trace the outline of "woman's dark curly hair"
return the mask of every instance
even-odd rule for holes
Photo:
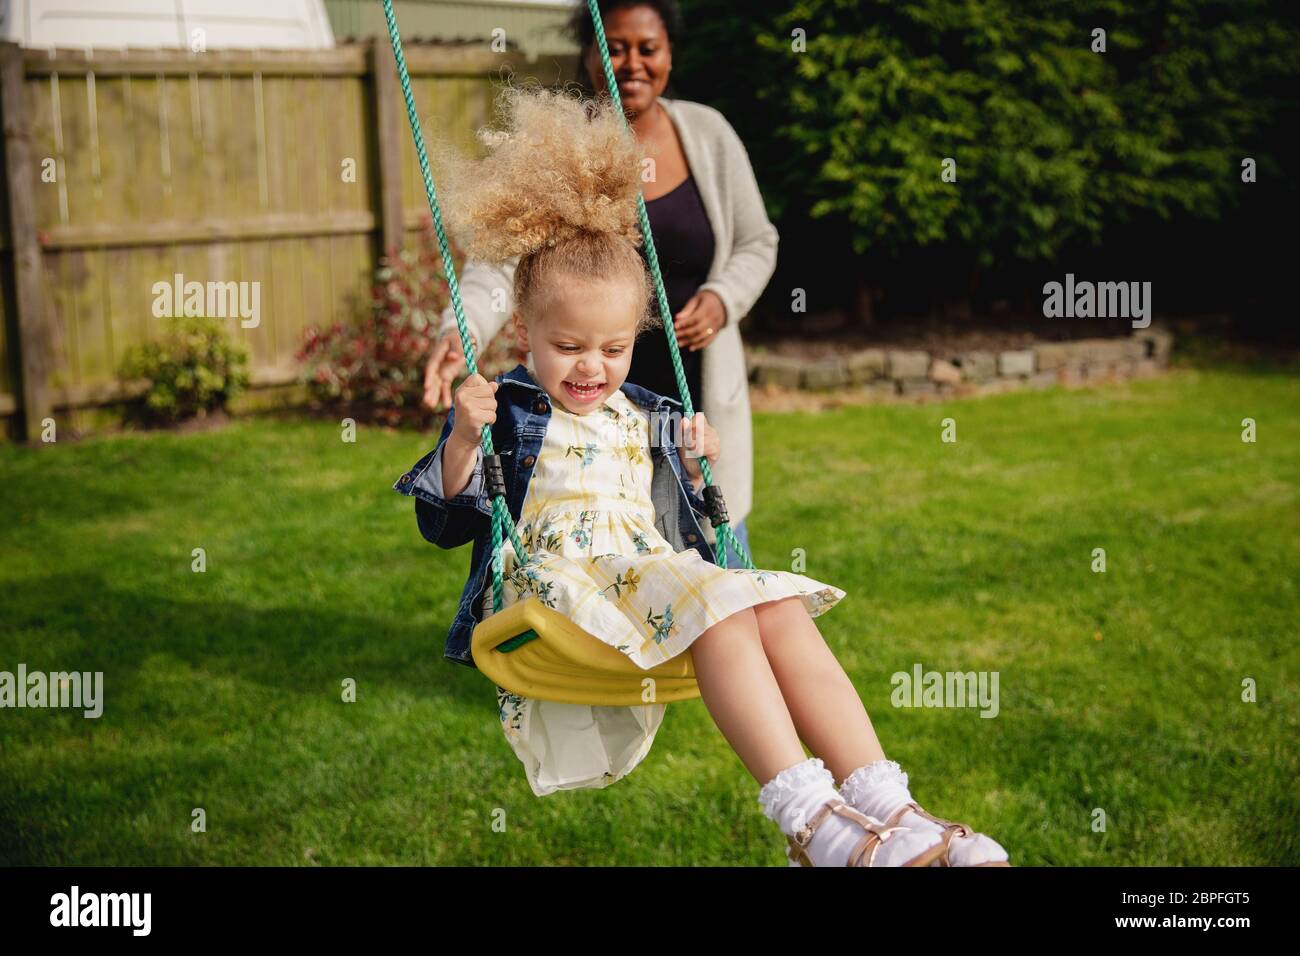
[[[586,95],[595,95],[599,92],[606,92],[603,79],[598,90],[593,88],[590,79],[581,61],[595,44],[595,32],[587,0],[579,0],[566,26],[566,32],[569,38],[579,46],[579,59],[576,80]],[[618,9],[642,6],[649,7],[657,12],[664,25],[670,47],[675,47],[684,29],[682,13],[676,0],[597,0],[597,7],[604,22],[609,14]],[[671,99],[676,97],[670,77],[663,94]]]

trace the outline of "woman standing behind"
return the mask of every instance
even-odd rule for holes
[[[702,103],[665,97],[672,66],[672,46],[681,33],[681,16],[675,0],[602,0],[598,3],[622,106],[643,154],[653,161],[642,189],[692,403],[723,437],[725,452],[713,469],[714,480],[724,493],[733,531],[749,551],[745,520],[752,506],[753,454],[747,368],[738,324],[760,295],[775,269],[778,233],[769,220],[743,142],[720,112]],[[513,310],[514,259],[499,266],[467,261],[460,283],[462,303],[476,350],[494,338]],[[467,371],[452,308],[444,310],[442,333],[426,368],[424,403],[435,410],[451,406],[451,384]],[[668,396],[679,396],[665,330],[657,329],[638,338],[627,381]],[[579,3],[570,25],[592,90],[607,90],[603,67],[587,5]],[[740,557],[729,548],[727,566],[740,567]],[[708,525],[705,539],[716,546],[715,530]]]

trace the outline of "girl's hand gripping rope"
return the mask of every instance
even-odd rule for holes
[[[720,439],[715,429],[710,425],[702,412],[696,412],[694,419],[683,419],[683,460],[686,472],[690,476],[694,490],[698,492],[703,484],[703,476],[699,461],[700,456],[709,460],[711,468],[715,466],[720,450]]]

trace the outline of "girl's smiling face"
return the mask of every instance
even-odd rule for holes
[[[519,348],[532,353],[534,375],[553,401],[574,414],[586,414],[596,410],[626,381],[638,324],[639,297],[629,283],[574,279],[554,283],[543,317],[526,324],[517,311],[514,315]]]

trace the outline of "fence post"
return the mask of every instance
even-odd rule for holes
[[[396,71],[396,64],[389,41],[384,37],[372,37],[370,43],[368,66],[372,79],[371,86],[375,116],[378,199],[378,217],[380,222],[381,254],[402,249],[404,234],[402,185],[402,116],[403,102]]]
[[[5,180],[13,261],[15,320],[10,326],[17,336],[12,350],[20,359],[15,364],[19,382],[16,393],[21,403],[21,438],[33,443],[40,434],[43,420],[52,414],[48,382],[51,366],[49,327],[45,319],[41,289],[42,257],[37,235],[33,194],[38,180],[33,162],[30,131],[26,116],[23,51],[19,45],[7,42],[0,45],[0,112],[3,116]]]

